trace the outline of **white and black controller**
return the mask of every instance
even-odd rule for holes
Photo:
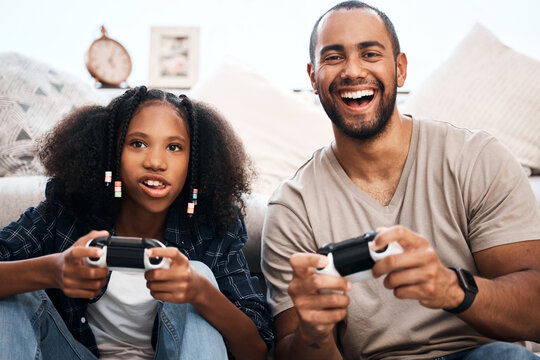
[[[365,233],[361,236],[336,243],[331,243],[323,245],[316,253],[328,256],[328,265],[321,269],[316,270],[317,273],[344,277],[348,279],[352,282],[355,282],[372,278],[371,270],[375,263],[388,256],[402,253],[403,249],[396,241],[389,244],[384,248],[376,251],[371,249],[374,238],[379,234],[375,231]]]
[[[84,262],[90,266],[103,267],[107,267],[111,270],[135,270],[144,271],[156,269],[169,269],[171,260],[168,258],[155,257],[149,258],[146,254],[146,249],[157,247],[165,247],[165,245],[158,240],[150,238],[127,237],[111,236],[105,236],[92,239],[86,245],[86,247],[100,247],[103,251],[103,255],[98,258],[85,258]]]

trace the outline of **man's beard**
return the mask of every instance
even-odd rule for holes
[[[397,79],[394,77],[394,87],[385,95],[385,86],[378,80],[370,82],[364,80],[359,82],[333,80],[329,88],[329,94],[326,98],[322,96],[322,92],[317,87],[319,94],[319,98],[324,109],[328,116],[338,129],[346,135],[352,138],[360,140],[364,140],[373,138],[383,133],[391,117],[395,106],[397,90]],[[331,94],[336,94],[335,89],[340,85],[365,85],[368,84],[376,85],[381,98],[373,119],[368,119],[361,115],[356,115],[350,116],[349,121],[346,121],[343,115],[339,112],[336,102],[342,100],[334,100]]]

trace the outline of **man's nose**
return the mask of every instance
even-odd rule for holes
[[[341,74],[342,79],[348,78],[352,79],[359,78],[363,78],[367,77],[367,70],[363,65],[361,60],[354,57],[349,57],[346,62]]]

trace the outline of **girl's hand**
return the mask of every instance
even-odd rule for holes
[[[68,249],[58,255],[57,259],[56,274],[55,273],[57,287],[63,291],[66,296],[73,298],[94,298],[100,294],[107,281],[108,269],[104,268],[91,267],[83,264],[83,258],[88,257],[99,257],[104,253],[101,249],[94,247],[85,247],[86,243],[92,239],[101,236],[107,236],[110,234],[106,231],[91,231],[90,233],[78,239],[76,243]]]
[[[147,286],[150,290],[151,295],[156,299],[173,303],[197,303],[201,296],[203,296],[205,277],[199,274],[195,269],[190,266],[189,261],[176,247],[167,247],[165,248],[155,248],[147,250],[147,256],[152,257],[171,258],[171,264],[169,269],[160,269],[150,270],[145,273],[145,277],[147,281]]]

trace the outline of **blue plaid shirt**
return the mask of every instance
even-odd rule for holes
[[[247,241],[247,233],[244,221],[239,217],[230,224],[223,236],[217,236],[213,228],[209,226],[198,229],[196,238],[193,239],[187,223],[177,215],[176,210],[171,210],[167,216],[164,245],[176,247],[189,259],[203,262],[212,270],[222,293],[254,322],[261,336],[269,348],[274,340],[271,328],[271,314],[270,309],[261,291],[257,278],[250,275],[246,260],[241,249]],[[61,203],[55,202],[46,210],[45,202],[27,209],[16,222],[11,223],[0,231],[0,261],[7,261],[27,259],[64,251],[75,243],[79,238],[88,233],[90,229],[69,212]],[[60,289],[47,289],[48,294],[73,336],[99,357],[99,353],[94,336],[86,319],[86,310],[89,303],[99,300],[101,295],[94,299],[76,299],[67,297]]]

